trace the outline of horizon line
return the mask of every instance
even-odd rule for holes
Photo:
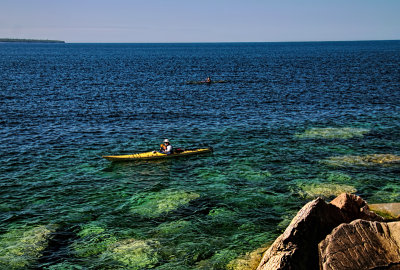
[[[359,42],[382,41],[400,41],[400,37],[399,39],[370,39],[348,40],[315,40],[295,41],[297,40],[289,41],[179,41],[161,42],[163,41],[157,42],[132,42],[128,41],[120,42],[83,42],[73,42],[65,41],[65,43],[72,44],[192,44],[201,43],[207,44],[230,43],[303,43],[322,42],[320,43],[327,42]]]
[[[51,39],[25,38],[0,38],[0,43],[29,43],[24,41],[30,40],[35,41],[38,43],[49,41],[56,41],[60,44],[216,44],[239,43],[237,44],[244,43],[318,43],[341,42],[365,42],[396,41],[400,41],[400,39],[367,39],[345,40],[307,40],[301,41],[297,40],[287,41],[185,41],[155,42],[141,42],[125,41],[115,42],[109,41],[105,42],[97,41],[84,42],[84,41],[71,42],[59,39],[55,40]],[[6,39],[13,40],[21,40],[21,42],[15,41],[17,42],[13,42],[1,41]]]

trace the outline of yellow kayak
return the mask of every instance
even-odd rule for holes
[[[179,157],[184,156],[194,155],[212,152],[213,151],[212,147],[207,147],[209,148],[192,149],[188,149],[186,150],[182,149],[178,149],[171,154],[163,154],[159,152],[153,151],[135,154],[125,155],[114,155],[104,156],[102,157],[110,161],[116,162],[117,161],[123,161],[146,160],[150,160],[163,159]]]

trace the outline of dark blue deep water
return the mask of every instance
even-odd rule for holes
[[[370,203],[400,202],[400,166],[397,161],[400,155],[400,41],[361,42],[181,44],[0,44],[0,269],[237,269],[238,259],[274,240],[305,203],[319,196],[329,200],[342,192],[350,192],[361,196]],[[214,153],[210,155],[153,162],[109,163],[101,155],[133,153],[156,149],[164,138],[169,138],[173,145],[183,147],[214,146]],[[204,80],[207,76],[226,82],[207,85],[186,83]]]

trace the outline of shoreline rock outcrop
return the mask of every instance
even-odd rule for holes
[[[380,204],[370,204],[369,207],[370,209],[386,219],[387,220],[400,220],[400,203],[384,203]]]
[[[367,221],[359,219],[347,224],[342,224],[333,230],[319,245],[319,253],[320,269],[328,270],[341,269],[400,269],[400,222],[392,222],[388,223]]]
[[[363,199],[356,195],[343,193],[336,198],[331,202],[327,204],[323,199],[318,198],[308,203],[301,209],[281,236],[280,235],[264,254],[257,270],[300,269],[342,269],[344,268],[324,268],[326,264],[320,264],[320,257],[325,261],[330,261],[330,256],[334,253],[329,253],[330,250],[334,250],[333,246],[339,247],[343,241],[339,238],[332,236],[335,241],[326,242],[326,244],[319,246],[329,235],[343,224],[348,224],[355,220],[363,220],[363,222],[376,222],[385,224],[382,217],[369,210],[368,204]],[[326,246],[330,246],[325,253],[321,253],[318,249]],[[391,257],[391,264],[396,263],[396,256]],[[344,269],[371,269],[373,268],[345,268]],[[400,239],[400,235],[396,235],[396,239]],[[399,233],[396,229],[393,232]],[[400,255],[398,259],[400,263]],[[347,248],[343,246],[340,248]]]

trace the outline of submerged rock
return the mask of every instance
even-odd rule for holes
[[[114,260],[119,262],[125,266],[129,269],[145,269],[154,267],[159,261],[160,257],[158,253],[159,245],[158,241],[150,240],[141,240],[130,239],[118,242],[111,246],[107,252],[102,255],[110,257]]]
[[[186,205],[191,201],[196,199],[200,197],[200,195],[196,193],[192,192],[169,190],[164,190],[159,192],[143,196],[134,196],[131,208],[131,212],[137,214],[147,217],[153,218],[161,215],[175,210],[182,206]]]
[[[52,235],[56,231],[56,226],[52,225],[46,226],[39,226],[27,229],[23,228],[14,229],[0,236],[0,269],[25,269],[35,262],[41,256],[43,251],[45,250]]]
[[[234,164],[230,167],[229,171],[233,172],[242,179],[244,179],[248,181],[255,181],[253,182],[260,181],[264,181],[273,175],[267,170],[263,170],[252,168],[254,167],[250,165],[245,161],[243,161],[243,163]]]
[[[257,269],[259,270],[298,269],[318,269],[319,265],[318,254],[318,245],[334,228],[343,223],[349,222],[362,216],[372,220],[381,220],[382,218],[374,214],[369,212],[366,203],[359,196],[348,194],[343,194],[327,205],[320,197],[308,203],[301,209],[281,236],[280,235],[265,253]]]
[[[193,227],[192,223],[190,221],[182,220],[178,220],[168,223],[159,225],[156,229],[156,230],[159,234],[163,236],[168,235],[173,235],[177,236],[185,232],[191,231]]]
[[[343,224],[334,229],[319,245],[320,269],[326,270],[353,269],[400,269],[400,222],[385,223],[366,221],[358,219],[348,224]]]
[[[211,269],[226,269],[226,265],[227,265],[237,257],[237,253],[233,250],[229,249],[223,249],[218,251],[212,256],[212,257],[206,260],[200,261],[197,265],[196,269],[202,269],[206,270]]]
[[[387,166],[391,165],[400,164],[400,156],[389,154],[370,154],[372,155],[358,156],[347,155],[343,156],[334,156],[322,162],[328,165],[337,167],[356,166],[376,166],[380,165]]]
[[[400,202],[400,185],[397,183],[395,183],[399,181],[395,181],[391,183],[387,181],[382,181],[380,184],[379,190],[376,191],[370,198],[371,201],[384,201],[389,203],[393,203]]]
[[[352,182],[352,177],[349,175],[344,173],[338,172],[330,172],[328,173],[322,174],[323,178],[324,178],[331,182],[346,183]]]
[[[371,204],[369,205],[372,211],[377,212],[378,214],[386,219],[392,220],[396,219],[400,219],[400,203],[384,203],[380,204]]]
[[[78,232],[77,235],[83,238],[84,237],[88,236],[97,235],[102,233],[106,230],[103,227],[97,224],[93,223],[89,223],[87,224],[86,224],[81,227],[81,231]]]
[[[107,233],[103,227],[95,223],[90,223],[82,226],[81,231],[77,233],[80,238],[75,241],[72,245],[74,255],[78,257],[89,257],[101,254],[103,252],[110,246],[116,242],[117,238],[111,234]]]
[[[313,198],[320,197],[326,199],[335,196],[337,196],[343,193],[355,193],[356,189],[352,186],[347,185],[343,184],[323,183],[314,183],[312,184],[305,184],[299,185],[300,189],[301,189],[299,193],[303,197],[307,199],[315,199]]]
[[[352,128],[348,127],[346,128],[312,128],[305,131],[304,133],[300,134],[296,134],[297,139],[298,138],[323,139],[347,139],[355,137],[361,137],[365,134],[369,132],[369,130],[368,129],[356,128]]]
[[[236,219],[237,214],[233,211],[225,208],[217,208],[212,210],[208,213],[208,217],[212,218],[214,220],[227,220],[227,221]]]
[[[77,234],[80,238],[75,241],[72,245],[74,257],[86,258],[91,257],[101,261],[112,262],[112,264],[116,264],[115,269],[143,269],[150,268],[159,262],[159,254],[158,256],[159,242],[152,240],[140,240],[132,239],[120,240],[114,235],[106,230],[100,223],[92,222],[82,226],[80,231]]]
[[[238,258],[235,259],[227,264],[226,269],[231,270],[245,270],[256,269],[261,259],[263,254],[266,250],[266,248],[259,248]]]
[[[75,264],[67,262],[63,262],[50,266],[44,269],[48,270],[82,270],[87,269],[82,266]]]

